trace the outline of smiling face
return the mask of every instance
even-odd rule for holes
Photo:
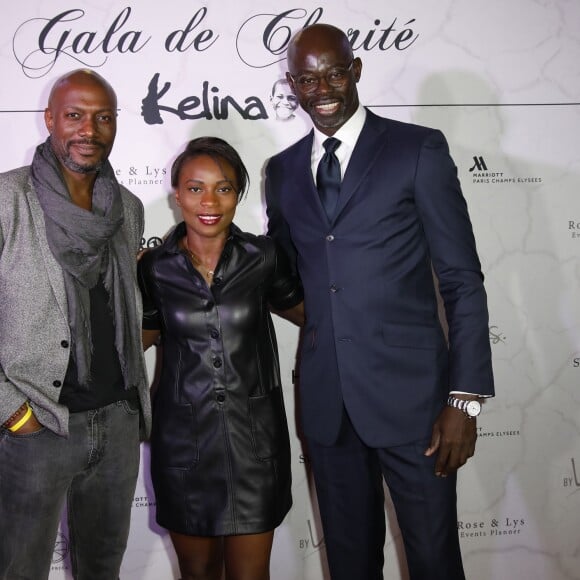
[[[359,105],[357,86],[361,74],[362,64],[359,58],[354,58],[351,47],[346,36],[339,29],[328,25],[316,24],[301,30],[292,40],[288,49],[288,69],[287,78],[302,108],[311,118],[315,126],[326,135],[333,135],[356,111]]]
[[[45,111],[45,122],[50,135],[51,146],[64,171],[80,174],[89,174],[98,171],[111,152],[116,133],[116,96],[112,89],[101,77],[87,71],[78,71],[58,80],[51,92],[48,105]]]
[[[181,208],[182,213],[189,235],[200,238],[227,238],[230,226],[234,217],[238,199],[238,186],[234,168],[224,159],[215,160],[212,156],[202,154],[185,160],[181,166],[175,193],[177,205]]]
[[[298,106],[298,101],[286,79],[279,79],[274,85],[270,99],[276,115],[277,120],[287,120],[294,117],[294,112]]]

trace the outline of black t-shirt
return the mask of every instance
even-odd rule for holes
[[[123,378],[118,355],[115,345],[115,332],[113,315],[109,303],[109,295],[100,276],[97,283],[90,291],[90,321],[93,346],[91,364],[91,379],[87,390],[78,383],[77,370],[73,355],[71,354],[59,402],[67,406],[71,412],[85,411],[99,408],[120,400],[138,400],[137,389],[125,390]]]

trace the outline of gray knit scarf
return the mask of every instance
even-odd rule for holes
[[[133,273],[136,258],[130,252],[121,227],[124,221],[123,206],[119,185],[110,164],[107,160],[98,172],[93,188],[91,212],[79,207],[72,202],[62,175],[59,163],[53,152],[49,139],[37,147],[31,166],[31,173],[34,186],[44,213],[48,243],[52,253],[62,268],[68,304],[68,316],[72,340],[72,351],[77,369],[79,383],[85,388],[89,388],[92,348],[90,317],[90,289],[94,287],[101,275],[108,294],[115,325],[115,345],[118,353],[126,389],[142,383],[143,375],[140,359],[142,346],[137,315]]]

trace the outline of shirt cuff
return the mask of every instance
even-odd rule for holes
[[[494,396],[492,395],[485,395],[456,390],[453,390],[449,392],[450,395],[461,394],[475,396],[479,398],[490,398]]]

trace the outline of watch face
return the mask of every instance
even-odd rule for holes
[[[465,409],[468,415],[472,417],[476,417],[481,411],[481,404],[477,401],[469,401],[466,406]]]

